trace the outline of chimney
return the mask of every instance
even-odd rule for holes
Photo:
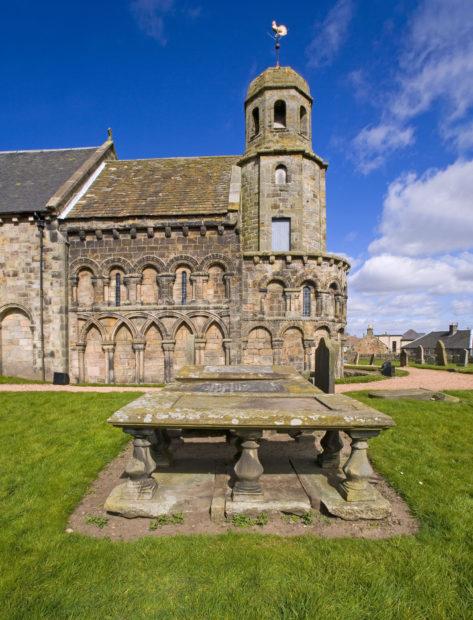
[[[456,334],[458,330],[458,323],[454,323],[449,325],[449,336],[452,336]]]
[[[373,337],[373,329],[372,325],[369,325],[367,328],[367,337]]]

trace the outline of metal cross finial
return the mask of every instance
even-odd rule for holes
[[[287,27],[281,24],[279,26],[275,20],[272,20],[272,29],[274,33],[273,37],[275,41],[276,61],[276,67],[280,67],[279,49],[280,51],[280,41],[281,37],[286,36],[288,32]]]

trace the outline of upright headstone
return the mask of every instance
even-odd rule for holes
[[[469,362],[469,351],[468,349],[464,349],[463,355],[462,358],[462,365],[465,367],[467,367]]]
[[[419,345],[416,350],[416,362],[421,365],[425,364],[424,353],[424,349],[422,345]]]
[[[358,365],[359,363],[360,354],[361,353],[357,352],[356,351],[353,363],[354,365]]]
[[[436,350],[436,361],[437,365],[444,366],[448,365],[447,364],[447,355],[445,345],[442,340],[439,339],[437,342],[435,352]]]
[[[409,365],[409,358],[408,353],[405,349],[401,349],[400,356],[400,365],[401,367],[405,367]]]
[[[382,364],[381,369],[381,374],[384,376],[391,377],[395,375],[395,367],[390,361],[386,361]]]
[[[375,359],[375,354],[372,354],[370,358],[369,364],[372,365],[374,365]]]
[[[314,380],[314,385],[326,393],[335,393],[335,376],[337,361],[339,354],[339,345],[333,341],[326,337],[321,337],[316,352],[316,368]]]

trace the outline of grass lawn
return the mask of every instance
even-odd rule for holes
[[[370,374],[372,375],[349,376],[334,380],[336,384],[364,383],[374,382],[388,379],[391,377],[386,377],[380,374]],[[369,370],[375,368],[371,366],[361,367],[362,366],[346,365],[347,368],[364,370],[365,369]],[[395,376],[400,377],[406,376],[409,374],[408,371],[402,370],[397,367]]]
[[[101,468],[120,451],[126,436],[105,423],[106,417],[133,398],[133,394],[7,393],[0,395],[0,594],[2,619],[46,618],[115,619],[286,619],[449,619],[471,618],[473,569],[473,497],[471,473],[471,447],[473,443],[473,392],[454,392],[464,399],[464,403],[369,401],[395,418],[398,426],[372,442],[372,455],[376,466],[403,495],[422,524],[418,536],[379,540],[328,540],[309,536],[287,539],[250,533],[147,539],[124,543],[64,533],[68,516]]]
[[[0,376],[0,384],[43,384],[47,383],[46,381],[16,377],[6,376]]]
[[[465,367],[450,363],[445,366],[441,366],[433,364],[425,364],[409,363],[409,365],[416,368],[425,369],[446,371],[470,374],[473,374],[473,364],[469,364],[469,365]]]

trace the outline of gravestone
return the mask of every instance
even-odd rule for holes
[[[382,364],[381,369],[381,373],[383,376],[390,377],[395,376],[395,368],[393,364],[389,361],[386,361]]]
[[[360,353],[356,351],[353,362],[354,365],[358,365],[359,363]]]
[[[401,349],[400,358],[400,366],[403,367],[407,367],[409,364],[409,357],[408,353],[405,349]]]
[[[316,370],[314,380],[314,385],[326,393],[335,393],[335,374],[338,356],[339,354],[339,346],[334,342],[328,338],[322,337],[319,342],[316,352]]]
[[[442,340],[438,339],[435,350],[436,354],[436,361],[437,365],[442,366],[446,366],[448,362],[447,361],[447,355],[445,345]]]
[[[374,365],[375,359],[375,354],[372,354],[370,358],[369,364],[372,365]]]
[[[464,349],[462,361],[462,365],[465,367],[467,367],[469,362],[469,351],[468,349]]]
[[[419,345],[416,350],[416,361],[417,363],[422,365],[425,364],[424,351],[424,349],[422,345]]]

